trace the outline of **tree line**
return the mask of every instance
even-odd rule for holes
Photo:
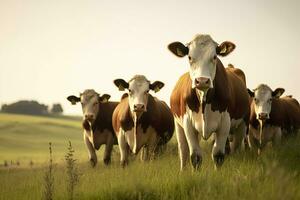
[[[39,103],[39,102],[32,100],[30,101],[26,100],[22,100],[14,103],[8,104],[3,104],[1,107],[1,112],[10,113],[22,114],[33,115],[48,115],[52,114],[59,115],[63,113],[63,109],[61,105],[62,104],[56,103],[51,106],[51,107],[47,105]]]

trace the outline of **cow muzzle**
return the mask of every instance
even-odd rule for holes
[[[269,119],[269,114],[267,113],[259,113],[258,115],[258,119],[264,121],[268,119]]]
[[[92,114],[85,114],[84,119],[89,122],[92,123],[95,119],[94,115]]]
[[[195,78],[194,83],[195,83],[195,87],[200,90],[205,90],[209,88],[211,84],[211,80],[209,78],[205,77],[198,77],[200,78]]]
[[[137,113],[141,113],[146,111],[145,105],[143,104],[135,104],[134,106],[134,110],[133,111]]]

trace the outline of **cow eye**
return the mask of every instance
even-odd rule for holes
[[[213,60],[216,60],[217,56],[215,54],[213,57]]]
[[[145,91],[145,94],[148,94],[149,92],[149,90]]]
[[[254,98],[255,103],[258,103],[258,99],[256,98]]]
[[[270,104],[272,101],[271,97],[268,101]]]

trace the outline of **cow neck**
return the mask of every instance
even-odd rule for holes
[[[129,103],[127,102],[125,117],[123,119],[121,123],[122,129],[124,129],[126,131],[137,128],[140,125],[142,127],[144,134],[148,128],[153,122],[155,120],[155,116],[151,113],[155,112],[154,109],[156,108],[155,105],[153,96],[150,93],[148,96],[147,111],[142,113],[140,117],[137,120],[135,124],[134,119],[134,115],[130,110]]]
[[[110,110],[110,102],[105,102],[107,103],[99,103],[99,111],[94,122],[90,125],[88,121],[86,120],[83,121],[83,128],[88,131],[92,131],[93,132],[98,131],[103,132],[105,128],[106,129],[112,130],[112,126],[110,126],[111,122],[110,118],[108,115],[109,112],[110,114],[109,108]]]
[[[275,126],[279,126],[283,128],[284,128],[283,122],[284,122],[286,115],[286,109],[288,108],[283,108],[286,106],[284,106],[286,102],[284,99],[280,98],[274,98],[272,101],[270,116],[270,119],[268,119],[268,123],[271,125]]]
[[[197,113],[199,112],[200,104],[201,106],[199,98],[197,97],[197,93],[195,88],[191,88],[189,95],[188,93],[186,97],[186,102],[190,110],[192,110],[192,111]],[[183,108],[181,109],[184,110],[185,113],[185,108]]]
[[[106,115],[108,115],[109,111],[109,102],[105,103],[99,103],[99,111],[95,121],[92,126],[92,130],[94,131],[99,130],[101,133],[105,128],[109,128],[109,126],[111,123],[110,117]]]
[[[144,133],[145,133],[148,128],[151,124],[153,124],[154,117],[155,117],[152,113],[154,112],[155,106],[154,99],[152,95],[150,93],[148,96],[147,108],[147,112],[144,112],[137,121],[137,125],[141,125],[142,128]]]
[[[218,58],[217,62],[215,79],[213,81],[213,88],[210,88],[207,92],[203,102],[202,103],[202,113],[204,113],[205,106],[210,103],[212,111],[219,111],[220,113],[225,111],[228,109],[230,97],[229,98],[230,93],[228,80],[226,71],[223,65],[219,59]],[[198,99],[200,102],[199,98]]]

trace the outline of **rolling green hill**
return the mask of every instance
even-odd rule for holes
[[[86,154],[86,150],[83,141],[82,137],[81,122],[75,119],[31,116],[26,115],[6,114],[0,114],[0,161],[6,160],[10,162],[11,160],[15,162],[18,161],[22,163],[31,161],[40,163],[48,160],[48,143],[52,141],[54,159],[62,159],[69,140],[71,141],[79,156],[80,155]]]

